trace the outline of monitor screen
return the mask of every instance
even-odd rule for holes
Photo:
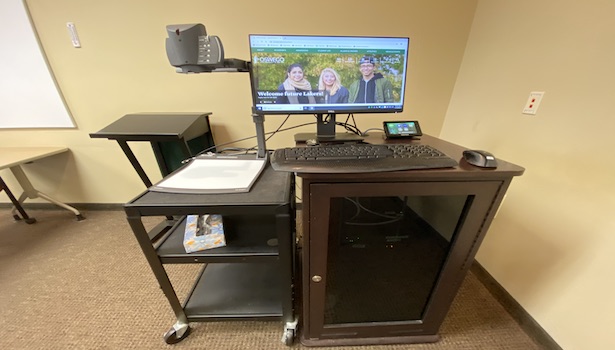
[[[409,43],[409,38],[400,37],[317,36],[298,35],[249,35],[252,65],[252,89],[255,112],[262,114],[320,114],[351,113],[394,113],[403,111]]]

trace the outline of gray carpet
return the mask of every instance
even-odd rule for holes
[[[86,220],[77,222],[71,213],[64,210],[27,210],[38,221],[32,225],[14,221],[7,207],[0,209],[0,349],[213,349],[217,350],[260,349],[289,349],[281,343],[282,326],[280,322],[245,321],[229,322],[191,323],[192,333],[183,341],[174,345],[166,345],[162,336],[175,322],[173,314],[134,238],[122,211],[83,211]],[[441,329],[441,341],[431,344],[344,347],[343,349],[373,350],[378,349],[490,349],[541,349],[521,329],[504,309],[475,277],[469,273]],[[185,295],[198,271],[198,265],[165,265],[179,296]],[[292,348],[307,349],[296,341]]]

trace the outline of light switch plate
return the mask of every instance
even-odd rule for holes
[[[77,33],[76,28],[73,22],[67,22],[67,24],[66,24],[70,34],[71,38],[72,45],[76,48],[80,48],[81,46],[79,38]]]

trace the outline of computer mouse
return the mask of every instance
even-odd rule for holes
[[[497,168],[497,161],[494,155],[489,152],[482,150],[463,150],[463,156],[466,162],[472,165],[480,167],[489,168]]]

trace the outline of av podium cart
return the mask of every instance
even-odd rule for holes
[[[149,264],[176,317],[177,321],[165,336],[165,341],[170,344],[180,341],[189,334],[189,322],[240,319],[281,319],[283,323],[282,341],[289,346],[294,340],[297,322],[293,309],[293,280],[295,268],[295,210],[294,177],[290,173],[276,172],[268,165],[248,193],[224,194],[181,194],[146,191],[124,206],[128,221]],[[192,214],[222,214],[227,246],[186,254],[183,245],[185,216]],[[185,264],[204,264],[203,270],[186,300],[182,306],[162,264]],[[182,217],[178,220],[168,220],[166,229],[147,232],[142,219],[146,216],[167,216]]]
[[[303,301],[301,341],[304,345],[315,346],[433,342],[439,340],[438,331],[513,178],[522,174],[525,169],[499,159],[498,169],[485,169],[472,166],[461,159],[464,148],[426,135],[416,141],[433,146],[460,162],[456,168],[356,174],[296,174],[302,179],[303,217],[302,276]],[[384,140],[380,134],[365,139],[371,143],[396,142]]]

